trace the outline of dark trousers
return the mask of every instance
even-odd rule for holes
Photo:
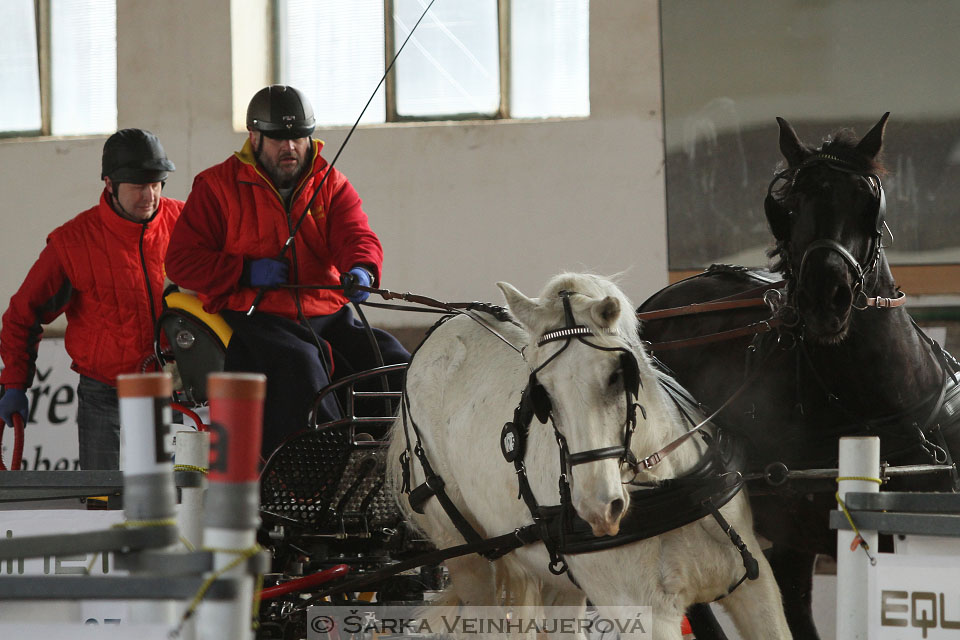
[[[78,419],[79,457],[80,468],[84,470],[119,470],[120,426],[117,392],[114,387],[82,375],[78,384]]]
[[[294,321],[270,314],[258,313],[248,317],[244,313],[227,310],[220,312],[234,332],[226,353],[224,370],[264,373],[267,377],[267,391],[264,410],[262,453],[266,459],[285,438],[307,427],[310,410],[317,392],[334,380],[376,367],[378,363],[364,326],[354,317],[350,308],[345,306],[334,314],[309,318],[308,322],[321,341],[322,351],[318,349],[308,328]],[[372,329],[385,365],[409,362],[409,353],[391,334],[378,329]],[[331,395],[317,408],[317,424],[342,417],[335,398]],[[399,389],[398,381],[393,381],[390,388]]]

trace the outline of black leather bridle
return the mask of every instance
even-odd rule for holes
[[[798,167],[787,169],[778,173],[770,183],[765,206],[769,210],[773,208],[785,213],[785,207],[774,195],[774,188],[781,181],[788,181],[792,187],[798,175],[805,169],[815,166],[825,166],[832,170],[862,177],[876,190],[876,204],[874,212],[874,227],[864,261],[860,262],[848,249],[835,240],[825,239],[816,240],[807,246],[801,258],[799,270],[796,274],[796,291],[800,290],[806,268],[811,255],[816,251],[828,250],[837,253],[849,268],[854,276],[855,282],[853,289],[853,307],[858,310],[867,309],[866,278],[877,270],[882,246],[882,234],[885,227],[886,200],[880,177],[875,173],[861,170],[838,157],[827,153],[819,153],[809,158]],[[785,249],[789,261],[789,249]]]
[[[620,463],[636,464],[636,459],[631,450],[631,440],[636,427],[636,408],[646,418],[645,408],[636,401],[642,383],[635,354],[625,347],[605,347],[585,339],[598,334],[592,329],[575,321],[569,298],[577,292],[564,291],[558,292],[564,307],[565,323],[563,327],[544,333],[536,341],[538,347],[554,342],[563,341],[563,346],[532,371],[515,412],[513,419],[505,424],[501,433],[501,450],[506,460],[514,465],[518,480],[519,492],[536,524],[543,528],[542,537],[551,558],[549,570],[558,576],[568,570],[560,551],[564,546],[563,536],[568,527],[560,527],[560,539],[552,544],[555,538],[548,529],[556,514],[556,507],[544,507],[539,504],[530,487],[524,462],[529,429],[534,415],[543,424],[550,420],[559,449],[560,469],[558,481],[561,520],[566,523],[572,521],[573,512],[569,477],[574,466],[609,459],[618,459]],[[537,374],[564,352],[574,340],[601,351],[620,352],[620,364],[626,407],[622,444],[580,452],[570,453],[565,436],[559,430],[553,417],[553,404],[547,391],[537,379]],[[602,329],[604,335],[619,335],[617,329]]]

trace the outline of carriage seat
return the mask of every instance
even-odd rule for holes
[[[168,340],[179,375],[181,386],[179,390],[188,402],[197,405],[207,402],[206,387],[207,374],[224,370],[226,349],[232,336],[232,329],[219,314],[212,314],[203,310],[201,301],[194,295],[179,289],[175,284],[165,289],[162,311],[158,319],[157,331],[163,331]]]

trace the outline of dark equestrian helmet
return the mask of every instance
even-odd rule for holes
[[[109,177],[113,182],[143,184],[166,181],[169,172],[175,171],[175,166],[168,158],[158,138],[150,132],[142,129],[129,128],[120,130],[109,137],[103,147],[101,178]]]
[[[262,89],[255,94],[248,105],[246,125],[249,130],[258,131],[268,137],[280,139],[296,139],[310,136],[314,131],[316,123],[312,106],[306,96],[299,90],[291,86],[279,85],[272,85]]]

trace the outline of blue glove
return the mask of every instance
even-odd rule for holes
[[[361,267],[353,267],[349,272],[341,274],[341,283],[344,289],[344,294],[351,302],[358,303],[364,302],[369,296],[369,292],[356,289],[357,286],[371,287],[372,282],[372,278],[369,272],[365,269]]]
[[[9,388],[5,390],[0,400],[0,417],[6,425],[12,426],[12,419],[13,414],[18,413],[23,417],[24,423],[26,423],[29,409],[29,403],[25,391],[20,389]]]
[[[244,279],[253,287],[274,287],[288,282],[289,265],[284,261],[271,258],[263,258],[250,261],[245,264],[244,275]]]

